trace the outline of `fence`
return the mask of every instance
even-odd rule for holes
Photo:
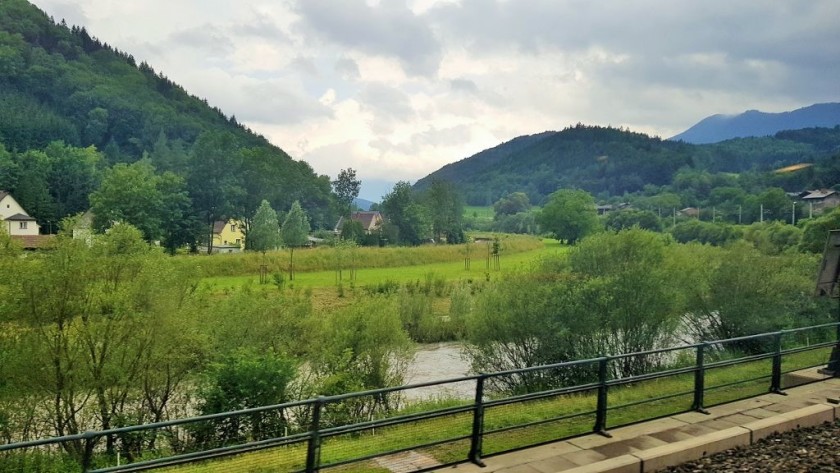
[[[161,469],[168,471],[284,471],[293,472],[338,471],[389,471],[399,466],[402,471],[420,471],[467,461],[481,464],[481,457],[595,432],[608,435],[611,428],[691,410],[703,412],[705,407],[783,389],[805,382],[791,373],[825,364],[840,338],[840,324],[835,323],[670,348],[639,352],[313,399],[251,409],[5,445],[0,445],[0,471],[128,472]],[[430,388],[473,393],[471,400],[445,397],[411,402],[405,401]]]

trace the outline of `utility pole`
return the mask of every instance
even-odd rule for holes
[[[796,221],[796,202],[794,202],[792,203],[792,207],[791,224],[794,225],[795,225]]]
[[[739,205],[738,214],[738,224],[740,225],[742,222],[742,205]]]
[[[764,213],[763,204],[760,204],[760,223],[763,223],[763,217]]]

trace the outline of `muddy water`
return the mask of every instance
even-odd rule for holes
[[[462,344],[451,342],[419,345],[414,357],[408,368],[405,380],[407,384],[412,384],[456,378],[469,375],[469,364],[462,355]],[[469,399],[474,397],[475,381],[455,383],[432,386],[410,390],[405,393],[407,398],[415,400],[452,398]]]

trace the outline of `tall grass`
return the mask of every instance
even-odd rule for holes
[[[174,257],[174,263],[194,271],[200,277],[259,275],[261,265],[265,265],[270,273],[288,269],[290,263],[289,252],[284,249],[263,254],[249,252],[233,254],[193,255],[183,255]],[[389,268],[447,262],[463,261],[467,251],[466,245],[427,245],[416,247],[362,247],[354,249],[352,257],[355,268]],[[296,272],[335,271],[340,263],[345,271],[349,271],[350,265],[348,255],[343,255],[343,261],[339,263],[336,249],[329,247],[299,249],[294,252],[294,266]],[[513,254],[541,248],[543,244],[541,240],[535,237],[514,235],[501,236],[502,254]],[[474,257],[484,250],[485,243],[473,243],[470,250]]]

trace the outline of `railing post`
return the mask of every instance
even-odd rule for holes
[[[772,361],[772,370],[770,392],[778,394],[785,394],[781,388],[782,354],[782,337],[785,331],[779,331],[774,336],[774,353]]]
[[[487,465],[481,460],[482,453],[483,436],[484,422],[484,387],[487,376],[482,374],[476,379],[476,386],[473,422],[471,440],[471,446],[468,457],[468,460],[477,465],[483,467]]]
[[[81,465],[81,469],[82,473],[87,473],[91,469],[93,452],[95,444],[98,439],[98,437],[95,433],[91,432],[85,432],[83,435],[84,441],[82,458]]]
[[[323,396],[319,396],[316,400],[313,409],[313,413],[310,431],[310,436],[307,449],[306,468],[306,473],[316,473],[319,471],[321,442],[320,431],[320,421],[321,413],[324,407],[325,401]]]
[[[704,356],[709,343],[704,343],[697,345],[696,360],[694,383],[694,398],[692,410],[706,414],[710,414],[704,407],[705,375]]]
[[[613,437],[606,431],[608,398],[607,373],[607,365],[610,358],[608,357],[599,358],[599,375],[596,414],[596,419],[594,428],[594,432],[607,437]]]

